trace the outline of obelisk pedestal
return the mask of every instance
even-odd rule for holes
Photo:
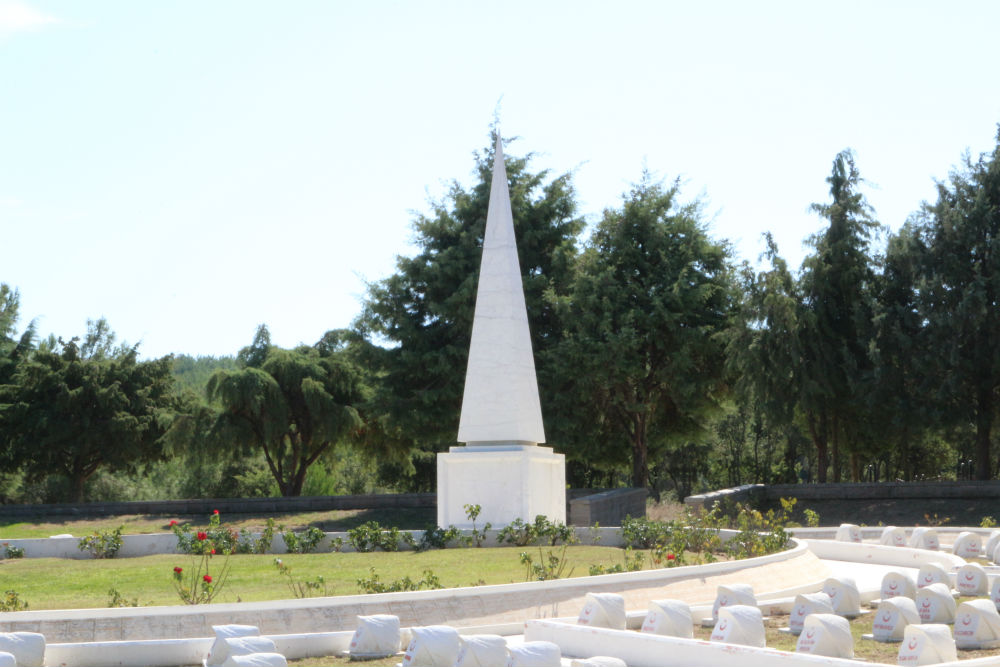
[[[477,527],[489,522],[498,528],[519,518],[531,522],[540,513],[553,521],[565,522],[565,457],[537,444],[545,441],[532,349],[501,143],[498,132],[495,151],[493,173],[458,439],[468,445],[449,448],[449,453],[437,455],[438,525],[472,528],[465,505],[480,505]]]

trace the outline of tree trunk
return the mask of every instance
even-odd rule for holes
[[[644,426],[644,422],[640,419],[635,425],[635,429],[632,435],[632,460],[633,464],[632,479],[633,486],[637,488],[646,488],[648,485],[648,479],[649,475],[647,457],[648,453],[647,449],[646,434]]]
[[[975,476],[976,480],[987,480],[991,478],[990,440],[993,414],[993,399],[992,388],[979,390],[977,398]]]
[[[824,414],[819,417],[819,424],[816,423],[816,418],[812,417],[808,420],[811,438],[816,449],[817,455],[817,483],[827,483],[827,468],[829,464],[826,422],[826,416]]]
[[[832,436],[832,451],[831,462],[833,470],[833,479],[834,483],[839,483],[842,481],[841,474],[839,438],[839,425],[834,417],[833,421]]]
[[[860,465],[859,456],[854,452],[850,452],[850,460],[851,476],[852,482],[860,482]]]

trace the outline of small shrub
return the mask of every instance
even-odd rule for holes
[[[331,551],[338,553],[342,551],[344,541],[342,537],[338,536],[330,539]]]
[[[376,521],[369,521],[347,531],[349,541],[357,552],[370,552],[380,549],[389,552],[399,551],[399,544],[402,540],[414,547],[413,537],[408,533],[403,536],[397,527],[383,529]]]
[[[475,545],[478,549],[482,547],[488,532],[492,527],[491,523],[487,522],[481,531],[477,529],[476,521],[480,514],[482,509],[479,504],[464,504],[467,518],[471,521],[473,526],[471,537],[466,538],[466,545],[469,546]]]
[[[818,527],[820,524],[820,518],[819,514],[815,511],[811,509],[804,509],[803,512],[806,522],[806,527]]]
[[[572,575],[572,570],[567,574],[565,570],[567,566],[565,555],[568,544],[564,543],[561,549],[549,549],[543,553],[542,546],[538,548],[539,556],[537,564],[531,555],[526,552],[520,553],[520,561],[525,567],[525,581],[543,581],[556,579]]]
[[[304,531],[299,533],[292,531],[287,531],[282,534],[282,538],[289,553],[313,553],[325,537],[325,533],[314,525]]]
[[[985,528],[992,528],[997,526],[997,520],[992,516],[984,516],[980,523],[980,527]]]
[[[263,554],[270,551],[273,540],[275,529],[275,520],[269,516],[266,521],[266,525],[260,536],[256,536],[247,529],[241,529],[237,539],[236,548],[236,553],[245,554]]]
[[[589,566],[589,575],[594,576],[604,574],[608,574],[637,571],[642,570],[644,565],[644,555],[641,551],[633,553],[632,547],[626,547],[623,551],[623,563],[618,563],[613,566],[608,567],[598,564]]]
[[[286,565],[281,559],[275,558],[274,563],[278,570],[280,576],[284,579],[287,586],[292,593],[296,598],[304,598],[316,596],[327,596],[327,588],[323,577],[319,576],[311,580],[298,580],[292,575],[291,568]]]
[[[452,525],[445,529],[435,526],[428,526],[424,531],[419,542],[416,542],[411,545],[416,552],[426,551],[432,549],[444,549],[448,547],[448,544],[460,537],[460,530]]]
[[[7,590],[2,598],[0,598],[0,612],[11,612],[27,610],[29,607],[28,602],[21,599],[17,591],[13,590]]]
[[[382,582],[373,566],[370,570],[370,577],[357,579],[357,584],[360,592],[368,594],[377,593],[412,591],[427,589],[442,589],[439,579],[431,570],[424,570],[422,579],[414,582],[409,576],[390,582]]]
[[[109,559],[115,557],[123,545],[122,532],[125,526],[121,525],[113,530],[97,530],[93,533],[80,539],[78,543],[78,549],[82,551],[89,551],[94,558],[101,559]]]
[[[4,543],[4,559],[15,559],[24,558],[25,552],[23,548],[11,545],[8,543]]]
[[[128,607],[138,607],[139,605],[137,597],[130,600],[121,595],[119,591],[113,587],[108,591],[109,599],[107,607],[111,608]]]
[[[208,544],[220,554],[229,554],[236,553],[239,541],[239,534],[222,524],[218,510],[214,510],[209,520],[209,525],[205,531],[194,531],[188,523],[180,524],[171,521],[170,527],[177,538],[177,550],[182,553],[196,555],[201,555]]]

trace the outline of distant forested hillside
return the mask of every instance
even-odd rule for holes
[[[213,373],[219,370],[233,370],[237,368],[236,358],[232,356],[224,356],[220,357],[204,356],[193,357],[188,355],[176,355],[173,360],[172,372],[177,382],[177,389],[182,390],[186,388],[190,389],[200,396],[204,397],[206,384]]]

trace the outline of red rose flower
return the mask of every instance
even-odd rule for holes
[[[667,556],[668,561],[669,560],[673,560],[676,558],[674,554],[673,553],[669,553]]]
[[[216,509],[212,511],[214,515],[218,515],[219,514],[219,510]]]
[[[169,526],[174,526],[178,524],[178,521],[176,520],[172,520],[169,522]]]
[[[216,550],[214,548],[209,552],[213,555],[217,554],[216,553]]]
[[[182,568],[180,567],[175,566],[173,569],[175,573],[179,573],[178,574],[182,572]]]
[[[211,583],[212,581],[212,577],[209,575],[207,574],[203,576],[203,580],[207,583]]]
[[[199,541],[203,541],[207,539],[207,533],[205,532],[198,532],[197,534],[197,538]]]

